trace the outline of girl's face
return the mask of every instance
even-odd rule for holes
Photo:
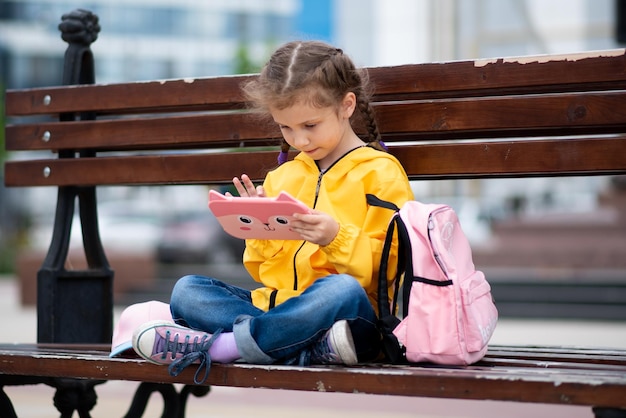
[[[347,152],[352,149],[363,144],[353,131],[350,124],[349,119],[355,109],[356,99],[354,93],[348,93],[338,108],[332,106],[319,108],[302,101],[284,109],[270,108],[271,115],[280,128],[285,141],[292,147],[306,154],[318,162],[321,169],[326,169]]]

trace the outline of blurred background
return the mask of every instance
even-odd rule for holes
[[[621,47],[626,41],[626,1],[622,0],[81,0],[0,0],[0,95],[4,90],[61,84],[65,47],[57,27],[62,15],[80,7],[98,14],[102,30],[93,46],[98,83],[198,77],[257,72],[276,46],[292,39],[321,39],[342,47],[360,67],[539,54],[561,54]],[[475,265],[487,273],[502,316],[492,340],[494,344],[563,344],[626,348],[626,181],[620,177],[548,178],[413,182],[417,200],[450,203],[457,211],[473,247]],[[151,299],[167,301],[175,279],[186,274],[207,274],[247,287],[254,286],[239,262],[243,242],[225,236],[206,207],[209,185],[141,188],[102,187],[98,191],[100,224],[103,243],[115,274],[115,320],[129,303]],[[191,400],[186,416],[380,417],[592,417],[591,408],[495,402],[405,398],[343,394],[325,394],[214,387],[210,398]],[[52,188],[6,189],[0,180],[0,313],[3,330],[2,342],[34,342],[36,338],[35,276],[50,242],[57,192]],[[8,387],[7,391],[21,417],[54,417],[51,387]],[[137,385],[131,382],[112,382],[102,386],[94,416],[122,416]],[[79,223],[74,223],[68,269],[84,265]],[[0,99],[0,163],[21,156],[4,152],[4,98]],[[160,416],[159,398],[152,402],[146,416]]]
[[[65,47],[57,27],[62,15],[80,7],[99,15],[102,31],[93,46],[98,83],[198,77],[256,72],[278,45],[292,39],[321,39],[341,47],[362,67],[524,55],[561,54],[620,47],[626,40],[626,8],[620,0],[181,0],[174,2],[162,0],[0,0],[0,90],[55,85],[61,82]],[[615,321],[626,321],[626,181],[619,177],[502,179],[412,182],[417,200],[450,203],[457,211],[474,248],[475,264],[488,275],[503,318],[581,318]],[[209,186],[144,187],[103,187],[98,190],[100,224],[103,242],[115,273],[115,303],[120,306],[151,298],[167,301],[174,281],[183,274],[207,274],[248,287],[254,285],[239,262],[244,243],[224,235],[205,205]],[[57,192],[52,188],[8,189],[0,183],[0,275],[18,283],[21,305],[32,306],[36,303],[35,276],[50,242]],[[73,248],[68,260],[70,268],[83,265],[79,223],[73,225]],[[7,154],[1,147],[0,161],[20,157],[19,153]]]

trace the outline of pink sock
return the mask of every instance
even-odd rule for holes
[[[235,333],[229,332],[220,334],[209,349],[209,353],[212,361],[220,363],[231,363],[241,358],[237,349],[234,334]]]

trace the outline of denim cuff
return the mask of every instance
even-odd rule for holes
[[[251,364],[271,364],[275,362],[273,358],[264,353],[258,346],[256,342],[253,338],[250,332],[250,322],[254,317],[247,315],[239,315],[236,319],[233,325],[233,330],[238,351],[244,361]]]

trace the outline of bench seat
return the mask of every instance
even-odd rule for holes
[[[206,385],[330,392],[360,393],[420,397],[475,399],[575,405],[600,405],[616,408],[626,408],[626,350],[613,350],[567,347],[530,347],[492,346],[483,360],[475,365],[464,367],[444,367],[432,365],[401,365],[367,364],[353,367],[333,366],[316,366],[306,367],[271,365],[231,364],[213,364]],[[180,383],[193,385],[194,368],[190,367],[175,378],[169,376],[164,366],[155,365],[139,359],[108,358],[110,347],[105,345],[92,345],[74,346],[65,344],[0,345],[0,362],[3,374],[49,377],[72,377],[96,380],[123,380],[158,383]]]

